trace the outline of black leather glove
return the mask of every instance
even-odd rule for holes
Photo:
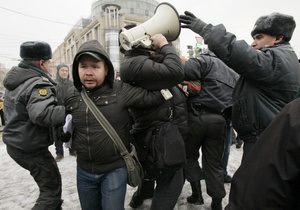
[[[184,14],[186,15],[181,15],[179,16],[179,20],[182,24],[186,24],[185,25],[181,25],[181,28],[188,28],[195,32],[196,33],[200,35],[200,34],[203,29],[207,24],[195,16],[195,15],[188,11],[185,11]]]
[[[63,128],[62,126],[61,126],[57,128],[56,131],[58,139],[63,142],[68,142],[71,138],[71,134],[70,132],[64,133]]]

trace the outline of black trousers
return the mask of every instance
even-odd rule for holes
[[[7,145],[7,151],[11,158],[18,164],[25,169],[29,171],[32,177],[33,177],[39,188],[40,193],[35,205],[31,210],[57,210],[61,209],[62,201],[61,197],[62,191],[61,175],[58,168],[57,164],[53,157],[48,148],[38,151],[34,153],[26,153],[23,151],[13,147]]]
[[[149,188],[146,193],[145,188],[144,188],[139,191],[139,194],[150,193],[153,191],[153,196],[150,210],[173,210],[181,193],[184,184],[184,180],[183,167],[169,168],[162,170],[157,168],[153,163],[146,160],[148,155],[148,148],[144,144],[150,132],[143,132],[145,133],[134,134],[134,138],[138,154],[145,173],[145,179],[150,180],[155,180],[156,184],[155,190]]]
[[[152,199],[151,210],[173,210],[181,193],[183,187],[184,181],[183,173],[183,169],[182,168],[180,169],[175,171],[172,176],[167,179],[160,179],[156,180],[156,185]]]
[[[186,140],[186,145],[187,163],[184,169],[185,176],[188,182],[193,182],[200,181],[201,177],[201,169],[198,160],[200,155],[199,151],[201,147],[202,155],[202,164],[204,172],[207,192],[207,194],[213,198],[221,198],[225,197],[226,193],[224,186],[223,167],[222,158],[223,160],[224,145],[226,133],[226,121],[222,115],[205,111],[196,111],[194,112],[189,112],[189,122],[190,130]]]

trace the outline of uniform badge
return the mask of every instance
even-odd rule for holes
[[[39,89],[38,92],[40,96],[47,96],[48,94],[48,90],[46,89]]]

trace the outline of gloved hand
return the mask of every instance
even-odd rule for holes
[[[195,16],[195,15],[188,11],[185,11],[184,14],[186,15],[180,15],[179,17],[179,21],[184,24],[187,24],[185,25],[181,25],[181,28],[188,28],[195,32],[196,33],[200,35],[200,34],[203,29],[207,24]]]
[[[71,134],[70,132],[64,133],[63,128],[62,126],[61,126],[57,128],[56,131],[58,139],[63,142],[68,142],[71,138]]]

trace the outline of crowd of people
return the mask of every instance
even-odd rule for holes
[[[26,41],[20,47],[20,54],[22,61],[8,72],[3,82],[6,89],[4,102],[5,127],[3,131],[3,141],[7,147],[7,152],[16,163],[28,170],[39,187],[40,193],[33,210],[57,210],[63,207],[61,176],[57,164],[64,156],[63,142],[70,142],[69,153],[77,157],[77,178],[75,182],[82,210],[123,210],[127,186],[127,168],[123,158],[107,132],[98,122],[82,98],[85,93],[110,123],[130,151],[130,144],[135,145],[145,176],[128,204],[134,209],[142,205],[144,199],[152,198],[151,210],[173,210],[186,180],[190,183],[192,192],[187,198],[187,202],[196,205],[203,205],[203,201],[200,180],[205,179],[207,193],[212,199],[211,210],[223,210],[222,200],[225,196],[224,182],[231,182],[229,202],[225,209],[232,210],[273,209],[300,209],[300,203],[297,192],[300,186],[299,140],[300,117],[299,108],[300,70],[299,61],[290,43],[296,24],[292,16],[279,13],[274,13],[259,17],[251,33],[253,40],[251,46],[242,40],[237,40],[234,34],[227,32],[223,24],[217,25],[207,24],[187,10],[179,19],[182,28],[186,28],[202,36],[209,49],[209,52],[183,62],[174,48],[162,34],[155,34],[150,39],[152,43],[149,47],[137,44],[127,51],[120,45],[120,52],[125,55],[120,68],[120,78],[115,79],[115,69],[104,47],[96,40],[85,41],[79,48],[72,62],[72,82],[69,78],[69,66],[64,64],[57,65],[57,81],[52,80],[49,72],[52,53],[48,43],[37,41]],[[241,165],[231,179],[226,170],[234,128],[240,145],[243,141],[243,156]],[[71,130],[65,131],[66,117],[72,115]],[[163,148],[157,141],[171,139],[172,143]],[[47,148],[54,143],[56,148],[56,159]],[[136,25],[127,25],[124,29],[131,30]],[[201,168],[199,161],[200,148],[202,153]],[[162,154],[171,156],[161,158]],[[164,151],[171,150],[172,154]]]

